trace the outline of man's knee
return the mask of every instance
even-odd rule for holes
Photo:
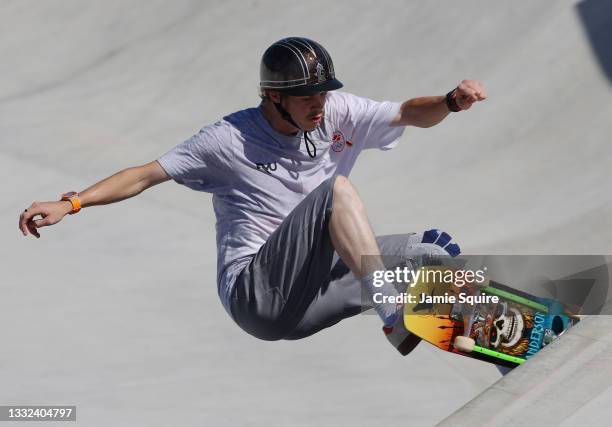
[[[240,286],[246,284],[240,281],[241,276],[236,285],[236,296],[232,301],[232,305],[231,310],[233,319],[244,331],[261,340],[272,341],[283,339],[291,329],[290,321],[287,317],[286,302],[278,288],[271,288],[266,291],[254,291],[255,286]],[[245,291],[246,288],[252,292]]]
[[[275,341],[283,339],[290,333],[290,329],[288,329],[286,324],[283,320],[280,315],[275,318],[252,315],[235,319],[240,327],[246,332],[256,338],[267,341]]]

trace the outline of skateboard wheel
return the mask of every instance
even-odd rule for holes
[[[455,348],[456,349],[463,352],[467,353],[471,353],[473,350],[475,345],[475,341],[471,338],[463,336],[457,336],[455,339],[453,344]]]

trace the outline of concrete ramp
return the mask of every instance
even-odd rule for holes
[[[527,363],[514,370],[443,421],[437,425],[441,427],[476,426],[519,426],[598,425],[605,424],[602,415],[612,402],[610,391],[612,384],[612,317],[605,315],[587,317],[558,340],[543,350]]]
[[[348,92],[378,100],[404,101],[417,96],[442,95],[464,78],[482,79],[490,93],[487,101],[430,129],[407,129],[398,147],[390,152],[365,152],[351,176],[363,199],[377,235],[439,228],[449,232],[468,254],[612,254],[612,192],[608,189],[612,167],[612,1],[574,0],[520,2],[449,1],[293,0],[187,0],[77,1],[0,0],[0,250],[0,404],[76,404],[79,424],[89,427],[226,426],[432,426],[500,379],[494,366],[420,345],[404,359],[387,344],[375,316],[356,316],[303,341],[273,343],[258,341],[239,329],[222,308],[216,290],[215,218],[209,197],[167,182],[123,203],[89,209],[41,232],[42,239],[22,238],[17,229],[18,215],[33,201],[56,200],[62,191],[79,191],[121,169],[149,162],[223,115],[258,104],[259,57],[270,43],[288,35],[305,35],[324,43],[334,58],[335,70]],[[509,375],[452,418],[471,425],[495,413],[503,421],[525,412],[510,424],[550,424],[577,417],[598,416],[597,425],[610,417],[612,402],[605,356],[610,342],[591,339],[603,317],[586,322],[549,352]],[[525,377],[535,385],[521,395],[515,385]],[[567,363],[568,346],[581,349]]]

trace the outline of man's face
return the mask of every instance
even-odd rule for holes
[[[310,131],[317,127],[323,118],[324,107],[326,99],[327,92],[321,92],[308,96],[285,96],[280,99],[281,105],[288,111],[295,122],[304,130]]]

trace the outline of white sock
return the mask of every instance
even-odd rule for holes
[[[376,300],[381,301],[383,296],[390,297],[398,297],[399,294],[395,288],[393,282],[382,279],[376,279],[377,285],[382,281],[382,286],[375,286],[374,274],[373,273],[361,279],[361,281],[371,300],[374,308],[377,313],[382,320],[385,326],[392,326],[395,322],[400,314],[401,304],[387,302],[385,303],[378,303],[374,302],[374,295],[378,293]]]

